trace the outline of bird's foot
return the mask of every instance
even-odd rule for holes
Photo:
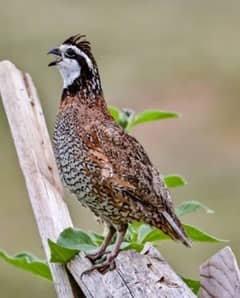
[[[86,274],[88,274],[95,270],[97,270],[101,273],[104,274],[109,271],[114,270],[116,266],[114,259],[115,259],[115,256],[112,256],[110,253],[103,262],[98,264],[94,264],[92,267],[87,270],[83,272],[82,271],[81,277]]]
[[[104,256],[106,252],[104,251],[100,251],[100,250],[94,253],[85,254],[85,257],[89,259],[90,261],[94,262]]]
[[[107,258],[100,263],[96,264],[95,264],[89,269],[85,271],[81,274],[81,277],[85,274],[91,273],[92,271],[97,270],[103,274],[110,270],[116,269],[115,268],[115,261],[114,261],[118,254],[120,250],[120,247],[127,229],[127,223],[126,225],[122,225],[118,231],[117,232],[117,237],[116,242],[111,252],[105,257]],[[103,256],[106,250],[106,245],[107,245],[109,241],[105,241],[105,243],[97,253],[98,254],[99,254],[100,251]],[[97,258],[95,257],[97,256],[93,256],[93,258]],[[108,235],[112,236],[111,233]],[[97,255],[98,258],[100,256],[98,255]]]

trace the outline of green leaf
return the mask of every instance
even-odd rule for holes
[[[138,231],[138,235],[137,240],[138,243],[145,243],[144,240],[147,236],[148,235],[153,231],[153,228],[146,224],[142,223],[140,227],[139,225]]]
[[[185,230],[191,240],[197,242],[210,242],[214,243],[225,242],[229,240],[225,240],[217,238],[216,237],[205,232],[193,226],[185,224],[184,227]]]
[[[182,176],[176,175],[166,175],[168,176],[164,176],[164,180],[167,186],[167,187],[171,188],[181,186],[183,186],[188,183],[187,182]]]
[[[132,224],[129,224],[128,227],[127,232],[124,238],[125,240],[125,241],[129,242],[133,242],[137,241],[138,233]]]
[[[104,236],[100,234],[93,232],[89,232],[88,234],[91,239],[96,246],[100,246],[102,243],[104,239]]]
[[[191,200],[193,201],[186,201],[182,203],[176,208],[176,212],[178,216],[181,216],[190,213],[195,212],[200,209],[207,211],[205,212],[211,214],[215,212],[213,210],[209,208],[205,205],[204,204],[197,201]]]
[[[133,110],[124,108],[124,109],[121,110],[119,116],[119,124],[124,130],[128,131],[134,118],[135,112]]]
[[[146,110],[142,112],[141,112],[135,116],[130,125],[129,126],[129,127],[133,127],[134,126],[141,123],[153,121],[165,119],[170,118],[177,118],[180,116],[179,114],[175,112],[171,112],[156,110]]]
[[[145,245],[136,242],[132,242],[130,243],[126,243],[123,248],[122,246],[121,249],[126,250],[133,249],[137,251],[137,252],[141,252],[144,246]]]
[[[70,261],[78,252],[79,254],[79,250],[66,248],[61,246],[58,244],[49,239],[48,238],[48,243],[50,250],[51,256],[50,261],[54,263],[66,263]]]
[[[124,108],[124,109],[119,110],[118,108],[109,105],[108,108],[108,110],[116,122],[125,130],[127,130],[129,125],[132,121],[134,117],[134,113],[135,114],[133,110]]]
[[[41,260],[34,256],[30,254],[26,253],[20,253],[14,256],[11,256],[2,250],[0,250],[0,258],[7,262],[8,263],[23,270],[30,272],[36,275],[40,276],[49,280],[52,280],[51,273],[48,265],[45,261]]]
[[[155,228],[147,234],[142,240],[142,242],[143,244],[147,242],[153,242],[161,240],[166,240],[171,238],[160,230]]]
[[[109,105],[108,106],[108,110],[116,122],[119,123],[119,118],[120,110],[117,108],[113,106]]]
[[[93,240],[88,233],[80,229],[68,228],[67,227],[60,235],[56,243],[63,247],[80,251],[86,251],[94,249],[98,246]]]
[[[133,223],[133,228],[137,228],[137,235],[138,233],[137,242],[139,244],[144,244],[147,242],[155,242],[161,240],[165,240],[170,239],[170,237],[157,228],[153,228],[148,225],[141,223]],[[197,242],[216,242],[214,243],[223,242],[227,240],[220,239],[201,230],[193,226],[184,224],[184,227],[191,240]]]
[[[200,288],[200,281],[196,280],[194,280],[187,278],[181,277],[182,279],[193,292],[194,294],[198,294],[198,292]]]
[[[138,232],[139,228],[144,224],[143,222],[133,221],[130,225],[135,232]]]
[[[85,251],[92,250],[98,247],[98,243],[102,242],[103,238],[102,236],[95,233],[88,233],[80,229],[66,228],[60,235],[56,243],[50,240],[48,242],[51,252],[51,262],[55,262],[66,263],[72,259],[75,255],[81,251]]]
[[[121,250],[126,250],[133,249],[139,252],[143,249],[144,245],[145,244],[141,244],[133,241],[134,242],[130,242],[124,241],[121,243]],[[115,245],[116,244],[112,244],[107,247],[107,252],[111,252]]]

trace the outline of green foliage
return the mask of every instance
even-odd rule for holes
[[[168,236],[158,229],[154,228],[152,228],[149,226],[145,224],[142,224],[139,228],[138,232],[139,234],[138,241],[143,245],[147,242],[151,242],[153,243],[161,240],[170,239]]]
[[[69,249],[77,249],[81,251],[87,251],[95,249],[98,247],[98,243],[101,243],[100,239],[103,240],[103,236],[94,233],[94,236],[89,236],[92,234],[79,229],[66,228],[60,235],[57,241],[57,245],[58,244]],[[97,236],[98,242],[95,242],[93,239],[94,237],[96,238]]]
[[[125,130],[129,131],[130,129],[138,124],[159,120],[171,118],[177,118],[181,115],[175,112],[171,112],[156,110],[146,110],[135,115],[134,111],[128,109],[124,109],[120,110],[117,108],[109,105],[108,109],[115,121],[122,126]]]
[[[88,233],[80,229],[66,228],[60,235],[56,243],[48,239],[49,248],[50,246],[51,257],[50,261],[53,262],[67,263],[70,260],[78,253],[81,251],[87,251],[96,249],[102,242],[104,238],[103,236],[96,233]]]
[[[0,258],[7,262],[8,263],[25,271],[27,271],[44,278],[50,280],[52,280],[51,273],[46,261],[43,261],[32,255],[27,253],[20,253],[14,256],[9,255],[5,252],[1,250],[0,251]]]
[[[51,260],[54,262],[60,262],[65,263],[69,261],[75,254],[81,251],[86,251],[93,250],[100,246],[103,240],[103,236],[99,234],[94,233],[94,237],[99,241],[94,241],[91,235],[93,234],[92,232],[87,232],[77,229],[72,228],[68,228],[61,233],[57,242],[55,243],[49,240],[50,244],[51,252]],[[157,228],[153,228],[146,224],[137,222],[130,224],[130,225],[121,248],[122,250],[130,249],[134,249],[137,251],[141,251],[143,248],[146,242],[150,242],[155,245],[162,240],[167,240],[171,238],[158,229]],[[185,224],[184,227],[190,239],[194,242],[213,242],[217,243],[226,241],[227,240],[220,239],[205,232],[193,226]],[[87,242],[84,242],[86,238]],[[111,246],[108,248],[111,249]]]
[[[134,228],[134,233],[138,234],[137,235],[137,243],[142,245],[142,246],[147,242],[153,242],[151,243],[157,242],[161,240],[166,240],[171,238],[165,234],[157,228],[153,228],[143,223],[141,223],[141,224]],[[225,242],[227,240],[220,239],[205,232],[195,227],[190,225],[184,224],[183,226],[189,237],[193,242],[213,242],[217,243],[221,242]],[[130,226],[134,226],[134,223],[130,225]],[[130,239],[132,239],[131,236],[130,234]]]
[[[50,262],[65,263],[69,262],[75,255],[81,251],[89,251],[97,249],[103,241],[104,235],[92,232],[88,232],[78,229],[69,228],[62,231],[56,243],[49,239],[48,242],[51,254]],[[134,249],[140,252],[143,248],[146,242],[150,242],[155,246],[159,241],[171,238],[158,229],[153,228],[146,224],[138,222],[134,222],[130,224],[124,240],[121,246],[121,250]],[[108,106],[109,110],[116,122],[120,124],[122,128],[128,131],[137,124],[170,118],[177,118],[180,114],[173,112],[166,112],[158,110],[146,110],[135,115],[134,111],[126,109],[120,110],[112,106]],[[4,252],[0,250],[0,258],[17,267],[43,277],[51,280],[51,274],[47,263],[36,258],[28,254],[19,254],[14,257],[9,256]],[[191,225],[185,224],[184,228],[190,239],[194,242],[207,242],[216,243],[226,241],[218,238],[203,231],[198,228]],[[202,203],[193,200],[181,203],[176,209],[176,213],[180,216],[195,212],[202,209],[209,214],[215,212]],[[187,182],[183,177],[176,175],[168,175],[164,177],[165,184],[170,188],[184,186]],[[182,277],[185,283],[192,289],[194,293],[198,292],[201,283],[198,281]],[[113,243],[108,247],[108,251],[112,249]]]
[[[221,239],[207,233],[193,226],[185,224],[184,227],[184,228],[188,235],[191,240],[197,242],[212,242],[216,243],[223,242],[227,242],[228,240]]]
[[[182,176],[174,175],[166,175],[165,177],[164,175],[164,180],[167,186],[167,187],[172,188],[176,187],[183,186],[188,183],[186,181]]]
[[[62,246],[57,243],[53,242],[52,240],[48,239],[48,243],[50,250],[51,256],[50,261],[56,263],[66,263],[72,259],[79,251],[79,250],[74,249],[70,249]]]
[[[197,211],[197,210],[202,209],[206,211],[206,213],[210,214],[214,213],[214,211],[202,203],[201,203],[197,201],[193,200],[191,201],[186,201],[180,204],[181,205],[177,207],[176,210],[177,215],[180,216]]]
[[[108,110],[111,114],[114,119],[118,124],[119,121],[119,116],[120,110],[117,108],[113,106],[109,105],[108,106]]]
[[[170,118],[178,118],[180,115],[178,113],[174,112],[169,112],[157,110],[146,110],[142,112],[141,112],[135,116],[133,118],[130,123],[128,127],[132,127],[138,124],[148,122],[165,119]]]
[[[196,280],[193,280],[188,278],[181,277],[182,279],[188,286],[193,292],[193,293],[197,294],[200,288],[200,281]]]

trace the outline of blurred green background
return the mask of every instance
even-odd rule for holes
[[[192,1],[188,0],[178,1],[67,1],[1,0],[0,21],[0,59],[10,59],[19,67],[32,75],[39,92],[50,132],[52,133],[60,96],[62,84],[60,77],[56,70],[46,67],[50,59],[46,54],[48,49],[59,44],[70,35],[84,32],[92,43],[94,53],[99,66],[106,98],[110,104],[120,107],[129,107],[140,111],[147,108],[154,108],[177,111],[184,115],[180,120],[168,120],[137,126],[132,132],[144,145],[151,158],[163,174],[179,173],[187,178],[189,185],[173,191],[174,200],[176,205],[185,200],[198,199],[216,211],[215,215],[207,215],[202,212],[187,216],[182,220],[197,226],[219,237],[231,240],[230,244],[237,256],[240,257],[239,216],[240,203],[239,196],[240,192],[239,173],[240,167],[239,146],[240,140],[239,136],[240,54],[239,30],[240,26],[240,1]],[[0,166],[0,226],[1,230],[0,247],[11,253],[27,250],[39,256],[44,256],[25,187],[5,115],[1,105],[0,114]],[[0,279],[1,297],[56,297],[51,283],[0,262]],[[161,252],[177,271],[185,276],[197,278],[199,265],[224,245],[208,244],[195,244],[191,250],[169,241],[161,243],[160,248]],[[100,227],[86,209],[82,208],[73,198],[66,195],[66,199],[76,226],[88,229],[100,231]]]

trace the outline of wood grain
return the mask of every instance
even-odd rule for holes
[[[225,247],[213,256],[203,264],[201,265],[200,270],[201,289],[201,293],[202,297],[207,298],[219,297],[220,298],[240,298],[240,272],[237,263],[236,259],[230,247]]]
[[[47,242],[48,239],[56,240],[61,231],[65,228],[72,226],[72,222],[67,208],[63,199],[63,190],[59,177],[42,109],[34,86],[31,77],[27,74],[20,72],[10,61],[2,61],[0,64],[0,92],[16,149],[19,161],[24,177],[32,207],[38,227],[42,242],[47,257],[49,260],[49,250]],[[63,265],[57,264],[49,263],[51,270],[56,291],[59,298],[67,298],[80,297],[80,289],[75,293],[67,271]]]
[[[68,268],[78,284],[80,286],[86,297],[108,298],[112,297],[117,298],[144,298],[148,297],[155,298],[159,297],[172,298],[191,298],[196,297],[177,274],[175,273],[163,258],[157,249],[153,248],[148,242],[140,254],[133,251],[124,251],[120,253],[116,260],[116,269],[103,275],[96,271],[89,274],[82,274],[85,270],[89,269],[91,265],[90,261],[85,258],[83,254],[78,255],[68,264]]]

